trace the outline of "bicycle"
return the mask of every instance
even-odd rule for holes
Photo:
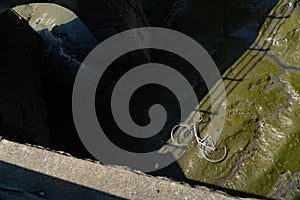
[[[217,152],[219,150],[215,145],[210,135],[209,134],[202,138],[197,134],[200,123],[204,120],[203,119],[202,116],[198,121],[191,125],[184,123],[178,123],[180,124],[174,126],[171,131],[171,139],[174,145],[181,147],[185,147],[191,144],[193,140],[193,138],[196,138],[197,143],[204,158],[208,161],[213,163],[217,163],[222,162],[226,158],[228,153],[228,149],[225,145],[224,149],[224,152],[221,158],[213,159],[215,158],[210,158],[212,154]],[[185,140],[187,138],[188,134],[192,134],[192,136],[191,141],[186,144],[180,144],[179,142],[179,138],[177,143],[174,138],[175,134],[179,137],[181,132],[183,131],[183,135]],[[179,129],[178,130],[178,131],[175,130]]]

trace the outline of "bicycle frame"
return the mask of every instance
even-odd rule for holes
[[[178,125],[174,126],[172,130],[171,131],[171,139],[172,141],[176,146],[185,147],[191,144],[191,142],[190,143],[186,144],[179,144],[179,143],[175,141],[174,137],[175,131],[178,128],[183,128],[187,129],[183,132],[184,135],[188,133],[193,135],[191,141],[192,141],[195,136],[198,145],[201,151],[204,158],[210,162],[217,163],[222,161],[226,158],[228,151],[227,147],[224,147],[225,152],[223,156],[219,159],[214,160],[209,158],[207,154],[211,152],[212,151],[216,151],[217,149],[209,134],[208,134],[203,138],[202,138],[197,134],[198,132],[199,125],[203,120],[202,116],[198,121],[191,125],[184,123],[179,123]],[[207,145],[206,142],[209,141],[210,141],[211,146]]]

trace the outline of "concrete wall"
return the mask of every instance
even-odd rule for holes
[[[39,148],[10,142],[3,139],[0,143],[0,197],[17,194],[21,193],[24,197],[29,194],[33,194],[42,198],[51,200],[54,199],[66,200],[83,199],[180,199],[208,199],[206,200],[237,199],[226,194],[217,191],[213,191],[203,187],[199,187],[193,188],[188,185],[176,182],[163,178],[159,178],[145,175],[140,173],[103,165],[93,162],[78,159]],[[12,193],[8,193],[9,189],[19,192]]]

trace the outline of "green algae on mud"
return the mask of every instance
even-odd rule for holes
[[[248,51],[231,67],[225,72],[223,76],[227,94],[227,115],[225,124],[218,146],[227,145],[230,150],[226,160],[218,164],[208,162],[199,156],[199,150],[195,144],[191,145],[185,155],[180,158],[178,162],[187,178],[201,182],[213,184],[254,194],[277,198],[292,197],[300,188],[300,181],[293,181],[294,175],[300,171],[300,134],[300,125],[299,120],[300,110],[300,55],[299,51],[300,45],[300,9],[299,2],[282,0],[271,12],[270,17],[264,24],[256,41]],[[201,111],[209,108],[207,97],[200,102]]]
[[[210,163],[203,159],[195,143],[193,143],[186,153],[178,162],[187,178],[201,182],[214,184],[255,194],[278,198],[291,194],[300,185],[295,176],[300,170],[300,158],[297,154],[300,145],[299,100],[300,88],[299,73],[298,69],[300,61],[300,31],[299,1],[292,1],[282,0],[272,11],[251,48],[242,55],[223,75],[228,97],[227,114],[226,123],[220,138],[218,146],[228,146],[230,150],[226,160],[220,163]],[[249,40],[245,32],[239,31],[244,23],[249,25],[251,31],[257,28],[261,17],[259,12],[275,1],[261,1],[256,11],[258,16],[252,23],[239,16],[241,12],[245,13],[251,20],[253,16],[247,8],[242,8],[229,1],[232,12],[223,15],[227,15],[217,19],[213,26],[209,26],[210,19],[215,19],[215,14],[222,9],[221,1],[215,2],[193,1],[193,6],[197,8],[187,13],[181,13],[188,18],[188,24],[184,16],[177,19],[175,28],[195,38],[203,38],[198,41],[212,54],[215,61],[221,69],[225,69],[230,62],[240,55],[244,48],[248,46]],[[55,20],[49,15],[43,16],[46,7],[37,4],[33,6],[21,11],[35,12],[35,18],[28,17],[29,22],[38,30],[46,28],[51,30],[53,26],[73,20],[75,16],[71,14],[64,16],[54,11]],[[209,111],[209,97],[205,97],[200,104],[200,109]],[[205,20],[199,18],[199,13],[206,13]],[[226,17],[225,27],[218,26]],[[199,128],[205,132],[205,126]],[[281,189],[286,190],[283,195]],[[203,27],[208,27],[204,32]],[[216,41],[210,43],[206,41]]]

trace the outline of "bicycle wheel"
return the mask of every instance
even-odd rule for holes
[[[203,146],[199,148],[204,158],[208,161],[213,163],[217,163],[221,162],[226,158],[228,153],[228,149],[227,147],[219,148],[215,148],[215,150],[211,150],[211,149],[204,146]]]
[[[171,139],[174,145],[181,147],[185,147],[189,145],[192,141],[194,137],[193,131],[193,127],[187,124],[181,123],[177,125],[173,127],[173,128],[171,131]]]

